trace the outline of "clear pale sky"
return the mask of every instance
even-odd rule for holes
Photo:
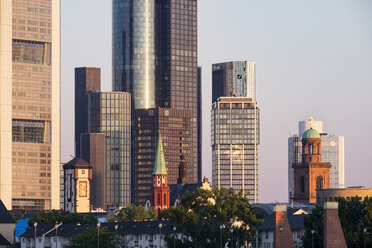
[[[289,136],[298,132],[298,121],[307,119],[311,116],[318,120],[324,120],[326,131],[331,134],[345,136],[345,182],[347,186],[363,185],[372,188],[372,12],[372,0],[318,0],[308,1],[290,0],[272,1],[232,0],[198,0],[199,64],[203,68],[203,175],[211,179],[210,121],[211,91],[211,63],[238,60],[252,60],[256,61],[257,97],[261,111],[261,143],[259,149],[259,202],[287,201],[287,179],[288,165],[287,144]],[[96,66],[102,68],[102,88],[106,91],[111,90],[111,0],[63,0],[62,5],[62,141],[61,159],[64,163],[70,159],[73,154],[74,124],[74,67],[83,66]]]

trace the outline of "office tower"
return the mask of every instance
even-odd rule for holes
[[[112,42],[113,84],[114,91],[121,91],[130,92],[133,97],[135,109],[148,108],[156,107],[155,102],[155,0],[146,0],[142,1],[130,0],[113,0],[113,37]]]
[[[191,124],[192,112],[189,110],[181,110],[165,108],[156,108],[152,109],[140,109],[136,110],[134,123],[135,127],[134,168],[134,185],[133,189],[134,203],[139,204],[145,204],[147,200],[151,200],[151,186],[153,185],[152,176],[156,154],[156,145],[158,141],[158,136],[159,132],[163,136],[164,154],[168,175],[168,180],[169,184],[176,184],[178,176],[180,159],[182,153],[185,157],[185,164],[187,168],[187,177],[189,181],[195,177],[190,169],[192,164],[191,147],[192,136],[191,135]]]
[[[237,96],[248,97],[255,101],[256,101],[255,86],[255,62],[251,61],[234,61],[232,62],[228,62],[213,64],[212,67],[212,103],[216,102],[219,97],[224,96]]]
[[[197,121],[198,119],[198,126],[197,131],[198,129],[198,182],[202,182],[202,67],[198,67],[198,114]]]
[[[87,97],[87,93],[92,92],[101,92],[101,73],[100,68],[86,67],[82,67],[80,68],[75,68],[75,153],[77,157],[80,157],[80,135],[88,132],[88,120]]]
[[[60,49],[60,0],[47,1],[43,0],[23,1],[1,0],[0,5],[0,133],[0,197],[8,209],[60,209],[60,204]]]
[[[303,133],[301,143],[302,141],[302,151],[301,162],[293,163],[294,177],[293,176],[294,184],[294,191],[293,202],[303,202],[316,203],[316,190],[321,189],[325,189],[329,188],[330,182],[330,170],[331,164],[328,162],[322,162],[322,154],[321,145],[322,141],[319,132],[312,128],[310,128]]]
[[[105,135],[105,159],[104,184],[99,186],[105,189],[104,209],[123,206],[131,202],[131,143],[131,94],[124,92],[98,92],[88,94],[88,131],[90,134],[95,133],[100,133]]]
[[[246,193],[250,203],[254,203],[258,202],[258,158],[259,136],[259,111],[258,104],[250,98],[244,97],[221,97],[212,105],[211,118],[212,168],[212,181],[213,187],[223,187],[228,189],[232,188],[236,192],[242,190]]]
[[[106,152],[105,145],[105,133],[86,133],[80,135],[81,153],[81,158],[89,162],[92,167],[91,195],[90,201],[90,205],[92,210],[97,209],[105,209],[106,190],[105,186],[106,184],[106,170],[105,168],[106,164],[106,160],[105,156]]]
[[[324,122],[315,120],[311,116],[308,120],[299,122],[299,135],[294,135],[288,139],[288,197],[290,201],[293,197],[294,187],[294,182],[293,180],[294,176],[294,172],[292,167],[293,163],[297,163],[301,162],[302,150],[302,135],[307,129],[312,128],[319,132],[322,140],[321,146],[322,152],[322,160],[325,162],[330,162],[332,166],[330,169],[330,188],[342,188],[345,186],[344,183],[344,136],[336,136],[329,134],[324,131]]]
[[[198,162],[198,82],[197,59],[197,0],[191,0],[147,0],[143,1],[127,0],[113,0],[113,11],[113,87],[114,91],[126,91],[132,93],[135,109],[148,109],[158,107],[192,111],[190,136],[192,140],[190,145],[192,161],[188,169],[192,176],[190,180],[194,183],[201,179]]]

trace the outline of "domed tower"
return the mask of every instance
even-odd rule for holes
[[[316,189],[329,188],[329,176],[331,164],[322,162],[321,151],[321,138],[319,133],[315,129],[311,128],[306,130],[302,136],[302,162],[293,164],[294,172],[294,180],[295,184],[294,191],[294,196],[293,200],[296,202],[307,202],[316,203]]]

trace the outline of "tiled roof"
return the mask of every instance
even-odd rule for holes
[[[7,209],[1,200],[0,201],[0,223],[16,223],[16,222],[9,213]]]
[[[177,199],[181,199],[185,196],[187,192],[192,192],[196,190],[197,188],[201,187],[201,184],[199,183],[195,183],[197,184],[177,184],[169,185],[170,193],[170,205],[173,206]]]
[[[149,235],[160,233],[159,223],[162,223],[161,234],[168,234],[173,233],[173,225],[168,221],[141,221],[137,222],[132,222],[102,223],[100,227],[107,227],[108,231],[115,232],[115,225],[118,224],[118,235],[126,235],[131,234],[135,235],[144,234],[151,234]],[[86,231],[90,228],[97,228],[96,224],[90,225],[63,224],[58,227],[58,236],[63,237],[69,238]],[[38,225],[36,230],[37,232],[37,236],[45,235],[47,237],[51,237],[56,236],[55,224],[51,223],[43,223]],[[34,227],[27,230],[21,237],[32,238],[34,237]]]
[[[76,157],[74,158],[67,163],[63,165],[64,170],[65,168],[69,168],[79,166],[89,167],[90,165],[90,163],[83,159],[79,157]]]
[[[304,214],[298,215],[293,215],[288,212],[287,219],[288,217],[288,220],[291,230],[301,230],[305,229],[303,221],[305,216]],[[265,216],[264,223],[260,226],[259,230],[264,231],[272,231],[274,228],[274,214],[269,215]]]

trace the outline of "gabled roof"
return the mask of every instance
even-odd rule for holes
[[[0,245],[11,245],[11,244],[1,233],[0,236]]]
[[[160,133],[161,132],[159,132],[157,148],[155,161],[154,170],[152,174],[155,175],[167,175],[167,169],[166,167],[164,153],[163,148],[162,137]]]
[[[79,157],[76,157],[74,158],[67,163],[63,165],[64,170],[65,169],[77,167],[89,167],[91,166],[90,163],[83,159]]]
[[[1,200],[0,201],[0,223],[16,223],[16,222],[9,213],[7,209]]]

